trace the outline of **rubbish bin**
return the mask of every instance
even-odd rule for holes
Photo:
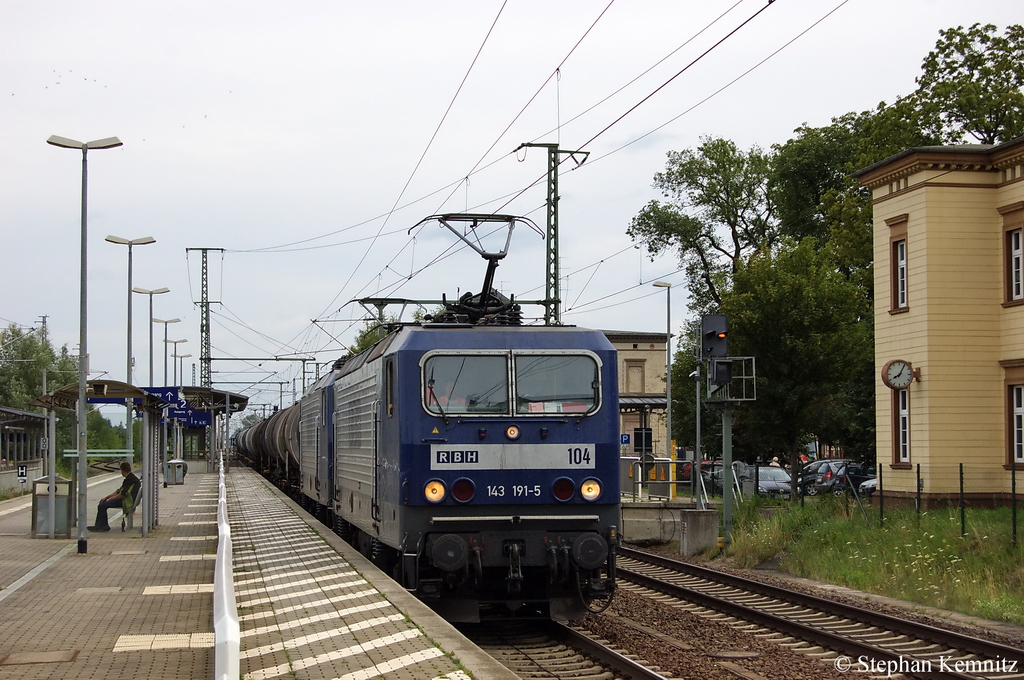
[[[171,459],[166,462],[165,469],[165,484],[170,485],[179,485],[184,484],[184,477],[187,472],[187,465],[183,459]]]
[[[55,481],[54,526],[54,538],[71,538],[72,514],[71,491],[71,480],[56,475]],[[33,479],[32,512],[32,536],[36,538],[48,538],[50,526],[49,505],[49,476]]]
[[[744,497],[748,498],[752,498],[755,494],[755,481],[752,479],[746,479],[742,481],[742,492]]]

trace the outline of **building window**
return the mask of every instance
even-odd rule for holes
[[[907,307],[907,261],[906,240],[900,240],[893,243],[894,273],[894,284],[895,288],[894,307],[902,309]]]
[[[1024,201],[998,208],[1003,220],[1004,248],[1004,306],[1013,306],[1024,304]]]
[[[1004,466],[1024,466],[1024,357],[1018,357],[999,361],[1004,371],[1004,422],[1005,442],[1006,450],[1004,462]]]
[[[1020,300],[1024,299],[1024,286],[1022,286],[1022,229],[1016,229],[1007,232],[1007,246],[1009,259],[1008,264],[1008,300]]]
[[[625,392],[632,394],[639,394],[646,393],[645,364],[644,360],[625,360],[626,369]]]
[[[911,429],[910,406],[910,393],[909,388],[891,390],[891,464],[894,469],[911,469]]]
[[[1015,385],[1010,387],[1011,409],[1012,413],[1011,426],[1012,430],[1011,435],[1011,443],[1012,463],[1019,465],[1024,463],[1024,385]]]
[[[909,277],[907,228],[909,217],[907,213],[886,220],[886,224],[890,227],[890,287],[891,295],[890,310],[891,314],[909,311]]]
[[[898,389],[895,394],[896,398],[896,463],[910,463],[910,391],[905,389]]]

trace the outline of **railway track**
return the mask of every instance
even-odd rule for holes
[[[610,648],[601,640],[592,639],[578,630],[556,623],[533,621],[529,622],[480,624],[464,628],[462,632],[476,644],[524,680],[536,678],[571,678],[575,680],[668,680],[653,667],[649,667],[642,661]]]
[[[1024,651],[951,631],[793,591],[626,548],[620,548],[617,575],[619,579],[686,601],[699,608],[716,612],[780,633],[788,638],[806,642],[809,649],[821,648],[835,652],[832,663],[837,670],[861,671],[880,676],[900,674],[907,677],[928,678],[1024,678]]]

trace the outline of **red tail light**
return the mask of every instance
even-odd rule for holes
[[[467,502],[471,500],[475,494],[475,485],[470,479],[462,478],[456,481],[452,487],[452,494],[455,499],[460,502]]]
[[[563,502],[571,499],[575,491],[575,485],[570,479],[562,477],[556,480],[552,487],[552,491],[556,499]]]

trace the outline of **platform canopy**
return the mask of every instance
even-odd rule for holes
[[[89,380],[87,384],[86,395],[89,403],[117,403],[126,404],[131,399],[137,408],[159,410],[168,405],[165,401],[130,384],[111,380]],[[29,405],[65,411],[75,411],[79,393],[79,383],[72,383],[32,400]]]
[[[6,407],[0,407],[0,425],[12,428],[44,428],[47,421],[46,416],[38,413],[28,412]]]
[[[179,393],[193,410],[210,412],[214,415],[221,415],[225,413],[230,403],[230,413],[233,414],[244,410],[247,406],[249,396],[233,393],[208,387],[194,386],[182,386],[178,388]]]

